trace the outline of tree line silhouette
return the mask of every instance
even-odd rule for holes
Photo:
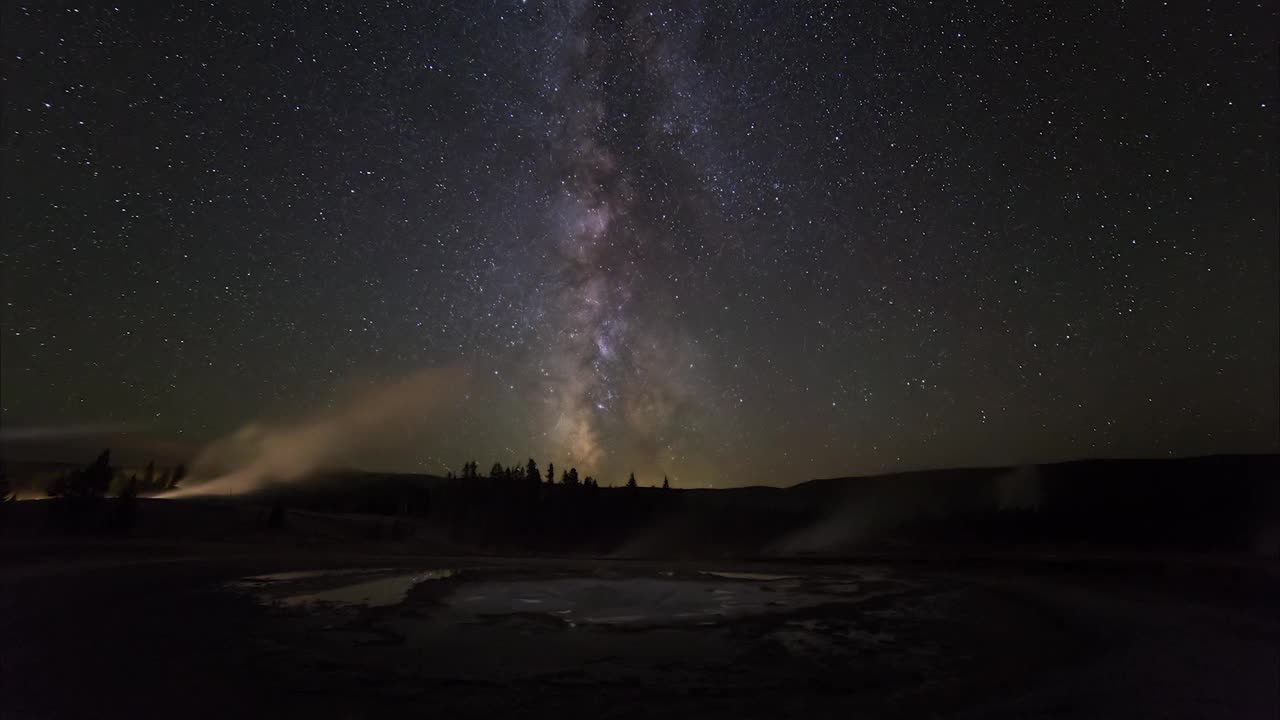
[[[447,472],[445,477],[344,471],[320,472],[301,481],[270,484],[241,499],[262,508],[254,527],[274,531],[311,532],[315,521],[290,516],[309,512],[339,514],[320,521],[359,529],[372,540],[444,539],[473,552],[609,552],[657,538],[676,543],[681,537],[701,547],[795,526],[793,514],[706,502],[706,496],[677,491],[666,476],[660,485],[643,485],[633,472],[619,485],[605,484],[573,467],[562,469],[549,462],[544,473],[533,458],[522,464],[496,462],[482,475],[477,461],[465,461],[460,472]],[[52,525],[78,532],[98,529],[135,531],[150,527],[141,516],[164,512],[158,507],[137,502],[139,497],[174,488],[186,473],[180,465],[164,473],[152,463],[137,473],[114,467],[110,451],[104,451],[91,464],[63,473],[46,492],[54,498],[47,516]]]
[[[544,473],[532,457],[522,464],[495,462],[483,475],[476,461],[466,460],[458,472],[447,472],[444,478],[370,473],[326,473],[304,482],[270,486],[256,494],[256,499],[273,507],[283,505],[290,510],[369,514],[395,517],[394,528],[382,534],[397,538],[416,533],[443,534],[455,542],[475,547],[556,551],[573,548],[610,549],[660,515],[677,507],[679,494],[665,477],[663,487],[641,487],[633,472],[621,487],[608,486],[573,467],[561,469],[549,462]]]
[[[1273,480],[1280,468],[1280,457],[1269,455],[1153,460],[1078,461],[1034,467],[1036,504],[1005,504],[1010,468],[982,468],[810,482],[786,490],[760,489],[709,492],[672,490],[669,477],[658,487],[643,487],[632,472],[620,488],[548,464],[544,474],[533,459],[523,464],[495,464],[482,477],[474,460],[446,477],[337,471],[318,473],[301,481],[270,485],[246,497],[208,501],[259,506],[255,527],[310,532],[317,524],[359,532],[374,540],[454,540],[453,550],[487,552],[625,551],[635,553],[689,552],[762,552],[822,527],[824,552],[842,551],[875,536],[937,544],[1094,542],[1139,547],[1188,547],[1275,548],[1280,492]],[[38,508],[27,504],[21,511],[48,509],[49,522],[72,530],[131,527],[133,512],[160,517],[176,508],[167,503],[137,503],[138,495],[175,487],[185,474],[180,465],[164,473],[151,464],[143,471],[127,473],[113,466],[109,450],[90,464],[63,474],[48,492],[57,499]],[[289,524],[289,513],[309,511],[337,514]],[[11,497],[13,488],[0,461],[0,498]],[[0,524],[20,514],[16,505],[3,503]],[[875,507],[880,525],[867,527],[863,507]],[[846,524],[860,533],[850,541],[836,531]],[[135,531],[152,527],[141,521]]]
[[[119,496],[153,495],[175,489],[186,476],[185,465],[179,464],[171,469],[157,472],[155,461],[149,462],[140,477],[136,472],[126,476],[111,464],[111,453],[109,448],[103,450],[93,463],[81,468],[72,469],[59,475],[45,492],[51,498],[97,498],[106,496],[113,491]]]
[[[133,527],[137,510],[137,498],[141,495],[153,495],[177,488],[186,475],[185,466],[181,464],[169,469],[158,471],[154,461],[150,462],[141,473],[133,472],[126,475],[121,469],[113,465],[110,449],[104,449],[91,464],[61,472],[45,489],[45,494],[53,500],[48,517],[55,526],[76,530],[107,529],[125,529]],[[6,474],[0,469],[0,499],[14,497]]]
[[[581,474],[576,467],[560,470],[558,477],[554,463],[548,463],[545,474],[531,457],[523,465],[494,462],[486,477],[480,477],[476,461],[464,462],[461,474],[448,473],[442,486],[417,497],[413,505],[397,508],[397,514],[422,518],[457,541],[472,544],[538,547],[550,549],[587,546],[612,547],[674,503],[669,480],[664,478],[665,493],[656,488],[642,489],[632,472],[622,488],[603,487],[596,477]]]
[[[549,463],[545,479],[535,460],[531,457],[524,466],[505,466],[500,462],[495,462],[484,479],[511,483],[522,481],[531,485],[535,484],[552,486],[556,485],[554,463]],[[599,482],[590,475],[580,478],[577,468],[571,468],[562,472],[558,484],[564,487],[581,487],[585,489],[599,489]],[[482,479],[478,472],[478,464],[474,461],[466,461],[459,475],[449,471],[446,476],[446,481],[465,480],[472,481]],[[632,472],[625,487],[637,488],[638,484]],[[664,476],[662,489],[671,489],[668,478]]]

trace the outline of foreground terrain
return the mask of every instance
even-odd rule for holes
[[[699,563],[609,559],[453,558],[259,547],[212,552],[196,549],[82,554],[69,548],[0,568],[0,715],[7,717],[387,717],[431,714],[442,717],[641,717],[662,713],[709,718],[846,716],[851,717],[1173,717],[1272,718],[1280,715],[1280,623],[1274,618],[1274,578],[1265,567],[1222,571],[1159,565],[1123,567],[1090,564],[901,562],[868,564],[828,562]]]

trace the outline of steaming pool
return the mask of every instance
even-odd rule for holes
[[[318,612],[334,610],[395,607],[413,599],[417,587],[430,586],[430,608],[460,621],[536,615],[572,627],[583,625],[623,626],[627,625],[710,624],[764,613],[792,611],[828,603],[870,598],[879,592],[848,576],[833,578],[720,570],[674,571],[603,577],[590,575],[497,579],[486,573],[447,568],[410,571],[390,568],[353,569],[283,572],[245,577],[227,584],[227,589],[250,596],[261,605]],[[870,573],[867,579],[876,585],[880,577]]]
[[[448,717],[563,716],[570,705],[591,716],[614,717],[623,709],[690,717],[937,717],[936,709],[978,708],[973,718],[1145,716],[1183,707],[1205,708],[1212,717],[1275,717],[1275,621],[1264,611],[1191,604],[1184,595],[1160,596],[1144,576],[1092,575],[1002,567],[988,571],[846,563],[637,560],[281,554],[178,565],[167,558],[68,568],[56,577],[29,570],[9,575],[32,602],[6,627],[48,653],[30,655],[40,665],[13,664],[27,673],[28,705],[69,696],[55,686],[68,663],[88,656],[87,669],[120,668],[127,676],[162,677],[166,705],[189,717],[225,717],[247,707],[278,717],[355,717],[440,714]],[[85,624],[65,633],[65,608],[121,607],[121,621]],[[181,683],[189,676],[217,679],[232,696],[214,708],[203,685]],[[83,717],[68,713],[16,713],[25,717]],[[158,706],[141,704],[133,714],[148,717]]]

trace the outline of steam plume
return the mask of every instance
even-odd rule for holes
[[[421,371],[398,381],[366,392],[302,422],[274,426],[256,422],[248,424],[204,449],[193,463],[190,485],[170,493],[170,497],[210,494],[228,494],[249,492],[269,482],[286,482],[298,480],[317,470],[341,461],[360,451],[388,447],[419,435],[460,400],[464,374],[459,369]]]

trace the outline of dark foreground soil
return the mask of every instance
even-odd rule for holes
[[[207,718],[250,717],[363,718],[400,717],[675,717],[1280,718],[1280,627],[1266,582],[1217,585],[1111,572],[967,567],[963,572],[939,563],[878,566],[827,563],[738,565],[578,559],[460,559],[302,552],[133,552],[80,557],[64,548],[55,558],[0,567],[0,718],[154,717]],[[375,606],[296,601],[301,596],[368,579],[431,569],[454,571],[414,585],[402,601]],[[232,584],[246,576],[321,568],[379,568],[375,573]]]

